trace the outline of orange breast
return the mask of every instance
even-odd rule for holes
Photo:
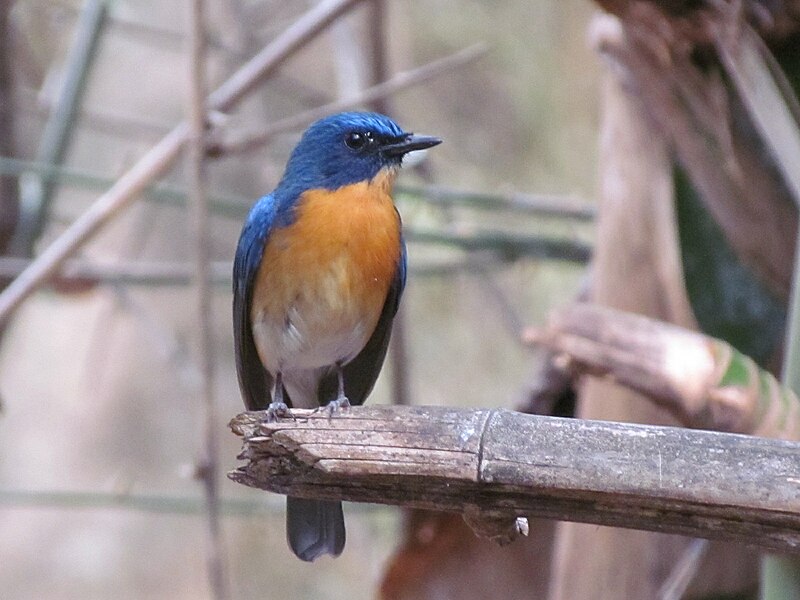
[[[275,231],[269,237],[256,279],[251,316],[259,352],[268,367],[285,368],[284,363],[310,368],[312,363],[340,360],[344,358],[327,356],[336,353],[339,346],[346,346],[342,351],[353,355],[362,349],[376,325],[400,258],[400,223],[390,195],[394,172],[383,172],[372,181],[354,184],[334,191],[312,190],[303,194],[298,202],[294,222],[289,226]]]

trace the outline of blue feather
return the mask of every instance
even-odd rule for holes
[[[308,128],[291,154],[283,177],[275,192],[288,198],[297,198],[303,192],[310,189],[323,189],[334,190],[347,185],[370,180],[383,168],[392,164],[399,165],[403,157],[388,157],[377,154],[355,154],[341,141],[348,133],[369,131],[382,138],[389,140],[401,138],[405,133],[394,121],[383,115],[375,113],[350,112],[337,114],[317,121]]]
[[[233,314],[235,357],[240,387],[248,410],[256,410],[265,409],[271,401],[272,377],[263,366],[259,357],[253,336],[250,317],[254,279],[258,271],[267,238],[275,225],[286,219],[285,211],[279,213],[279,205],[274,194],[270,194],[261,198],[251,209],[240,236],[235,255],[233,269]]]

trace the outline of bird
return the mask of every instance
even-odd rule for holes
[[[405,132],[393,119],[379,113],[346,112],[328,116],[310,124],[291,153],[277,188],[254,203],[241,230],[233,264],[233,321],[236,368],[241,392],[247,410],[267,410],[266,419],[273,420],[288,414],[289,407],[337,410],[363,403],[372,390],[385,359],[392,325],[406,281],[407,258],[400,217],[392,198],[393,184],[406,154],[439,145],[442,139]],[[346,535],[341,502],[286,497],[286,534],[290,549],[301,560],[312,561],[324,555],[338,556],[343,551]]]

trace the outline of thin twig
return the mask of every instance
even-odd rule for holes
[[[220,157],[250,151],[261,147],[278,134],[297,129],[331,113],[338,112],[370,103],[426,81],[474,61],[484,55],[487,49],[485,44],[479,43],[410,71],[399,73],[389,80],[366,89],[361,93],[349,99],[335,101],[320,107],[311,109],[275,122],[258,131],[250,133],[238,140],[222,141],[208,150],[213,157]]]
[[[37,162],[56,165],[62,162],[69,146],[76,124],[76,115],[84,94],[89,72],[93,63],[107,13],[107,0],[88,0],[81,11],[79,21],[66,60],[64,77],[54,107],[44,128],[37,153]],[[58,180],[53,178],[45,179],[31,175],[20,182],[21,213],[11,248],[12,254],[29,256],[46,223],[53,197],[57,190]]]
[[[390,401],[397,405],[409,405],[412,401],[410,363],[408,346],[409,340],[409,328],[408,309],[401,303],[395,316],[392,326],[392,333],[389,341],[388,358],[391,373],[390,386]],[[369,62],[366,80],[369,85],[376,85],[389,79],[390,71],[388,65],[386,44],[387,40],[386,29],[386,0],[371,0],[368,6],[367,17],[367,41]],[[367,104],[370,110],[378,113],[390,115],[394,113],[390,96],[383,96],[374,99]]]
[[[60,265],[133,201],[151,182],[161,176],[173,165],[188,134],[188,125],[184,122],[178,125],[128,171],[80,217],[46,248],[28,268],[0,294],[0,324],[4,323],[22,302],[54,275]],[[236,72],[208,98],[208,109],[214,111],[226,111],[232,108],[263,79],[272,74],[290,56],[313,38],[338,16],[356,4],[360,0],[325,0],[312,8],[282,34]]]
[[[166,172],[176,158],[185,139],[187,131],[186,125],[182,123],[163,139],[125,174],[85,212],[79,217],[36,258],[0,295],[0,324],[6,321],[14,310],[31,294],[46,283],[57,271],[61,264],[83,246],[88,240],[132,202],[153,180]]]
[[[369,80],[371,84],[377,84],[387,80],[389,72],[386,45],[388,38],[386,31],[386,0],[371,0],[369,7],[369,22],[368,26],[370,65]],[[391,114],[391,102],[389,96],[383,96],[372,100],[369,104],[371,109],[378,113]]]
[[[67,285],[72,288],[88,288],[98,284],[109,285],[162,286],[185,286],[193,284],[194,272],[191,264],[183,262],[143,261],[103,263],[82,259],[72,259],[66,261],[51,281],[57,286]],[[31,259],[12,257],[0,257],[0,278],[14,278],[30,265]],[[217,261],[210,264],[212,282],[217,285],[229,287],[231,279],[231,264],[227,261]]]
[[[481,210],[506,211],[537,216],[548,216],[585,221],[592,220],[596,215],[596,208],[590,203],[570,195],[535,194],[518,192],[508,193],[492,193],[453,189],[435,185],[415,186],[399,184],[395,188],[395,198],[402,201],[413,199],[444,207],[459,206]],[[114,179],[82,170],[31,161],[0,155],[0,175],[18,176],[23,173],[32,172],[45,179],[58,178],[61,184],[94,189],[104,189],[114,184]],[[230,195],[223,196],[217,193],[209,196],[211,210],[216,215],[229,217],[241,221],[246,215],[252,199]],[[146,188],[142,193],[146,199],[176,206],[186,206],[186,190],[170,185],[160,184]]]
[[[23,160],[6,156],[0,156],[0,175],[18,176],[30,172],[39,175],[44,179],[58,178],[61,184],[82,188],[95,189],[106,189],[114,184],[114,179],[73,168]],[[210,207],[215,214],[230,217],[240,221],[246,216],[251,199],[243,197],[214,195],[209,195]],[[148,187],[141,192],[145,199],[173,206],[186,207],[186,190],[170,185],[160,184]]]
[[[210,110],[225,112],[232,108],[260,82],[273,74],[283,62],[327,27],[340,16],[362,0],[323,0],[308,11],[290,26],[277,38],[235,73],[213,93],[209,96],[208,105]]]
[[[72,259],[66,261],[50,281],[61,291],[84,291],[98,285],[161,287],[176,287],[192,285],[194,281],[194,269],[191,264],[183,262],[139,261],[104,263],[81,259]],[[409,273],[416,277],[439,277],[463,274],[475,274],[484,269],[495,269],[499,264],[511,262],[506,256],[500,256],[494,253],[473,253],[452,259],[419,260],[409,265]],[[229,288],[231,284],[231,263],[227,261],[213,261],[210,265],[210,278],[213,286]],[[30,259],[11,257],[0,257],[0,278],[10,279],[18,275],[32,263]]]
[[[397,191],[401,195],[411,196],[436,205],[451,206],[458,205],[473,208],[497,211],[506,210],[526,214],[567,218],[584,221],[592,221],[596,215],[596,208],[587,202],[568,195],[529,194],[514,192],[505,194],[501,193],[486,193],[452,189],[440,186],[419,186],[397,185]]]
[[[172,123],[166,123],[144,116],[123,113],[108,109],[108,107],[81,107],[76,114],[76,120],[80,122],[81,128],[123,138],[129,140],[134,137],[149,140],[163,136],[172,128]],[[56,109],[55,103],[47,99],[42,99],[34,89],[20,85],[15,91],[14,104],[14,110],[23,115],[32,116],[43,119],[49,119]]]
[[[544,259],[561,260],[583,264],[589,261],[592,251],[591,246],[583,242],[569,239],[553,239],[540,236],[526,235],[504,231],[477,230],[468,232],[446,231],[408,227],[404,229],[407,240],[411,242],[447,245],[461,248],[469,251],[490,250],[504,254],[509,257],[530,256]]]
[[[193,219],[196,261],[195,285],[196,289],[198,337],[197,354],[200,367],[204,425],[203,445],[197,471],[204,488],[208,531],[207,546],[207,564],[210,587],[214,598],[220,600],[229,598],[220,521],[218,474],[218,442],[216,432],[216,410],[214,396],[214,374],[211,301],[209,213],[205,191],[205,165],[206,121],[205,62],[206,58],[205,25],[205,0],[188,0],[189,24],[189,72],[188,119],[190,129],[187,147],[188,153],[189,193]]]
[[[409,355],[408,348],[408,311],[405,305],[401,303],[393,321],[389,349],[389,362],[391,367],[390,400],[393,405],[412,405],[412,398]]]
[[[484,269],[477,270],[479,277],[478,281],[490,300],[492,301],[500,315],[504,324],[508,334],[517,342],[524,345],[522,338],[524,327],[524,322],[519,310],[513,304],[508,296],[493,276],[495,269]]]
[[[13,93],[19,68],[17,56],[11,57],[11,51],[14,44],[11,40],[12,25],[10,16],[13,5],[12,0],[0,0],[0,154],[13,154],[15,149],[14,131],[17,111],[13,99]],[[19,198],[17,181],[0,172],[0,252],[5,253],[16,229],[19,216]]]
[[[119,509],[158,514],[179,515],[202,515],[205,510],[205,498],[198,495],[161,495],[103,492],[26,490],[1,489],[0,494],[0,507],[28,509],[32,508],[61,509]],[[274,495],[259,495],[258,499],[250,499],[229,497],[220,499],[221,513],[227,517],[279,516],[283,517],[285,510],[285,503],[282,497]],[[348,514],[368,514],[386,510],[377,505],[356,504],[348,508]]]
[[[346,100],[360,93],[365,87],[366,62],[363,45],[356,35],[356,15],[348,15],[348,17],[341,19],[331,26],[329,40],[336,81],[336,97],[340,100]]]
[[[709,547],[709,541],[705,539],[695,538],[688,544],[671,572],[658,591],[658,600],[681,600],[696,575]]]
[[[118,16],[113,16],[108,19],[108,25],[113,34],[127,37],[133,42],[142,44],[150,49],[159,46],[172,51],[180,51],[184,46],[186,42],[185,36],[180,32],[169,28],[126,19]],[[36,4],[42,4],[45,8],[57,10],[59,19],[66,16],[68,20],[74,19],[78,14],[78,9],[67,3],[56,3],[51,0],[44,0]],[[231,48],[222,43],[218,38],[208,42],[211,48],[240,57],[241,55]]]

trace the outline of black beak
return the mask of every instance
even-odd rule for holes
[[[408,134],[399,140],[382,146],[379,150],[384,154],[390,156],[401,156],[413,151],[420,150],[432,147],[441,143],[441,139],[436,137]]]

